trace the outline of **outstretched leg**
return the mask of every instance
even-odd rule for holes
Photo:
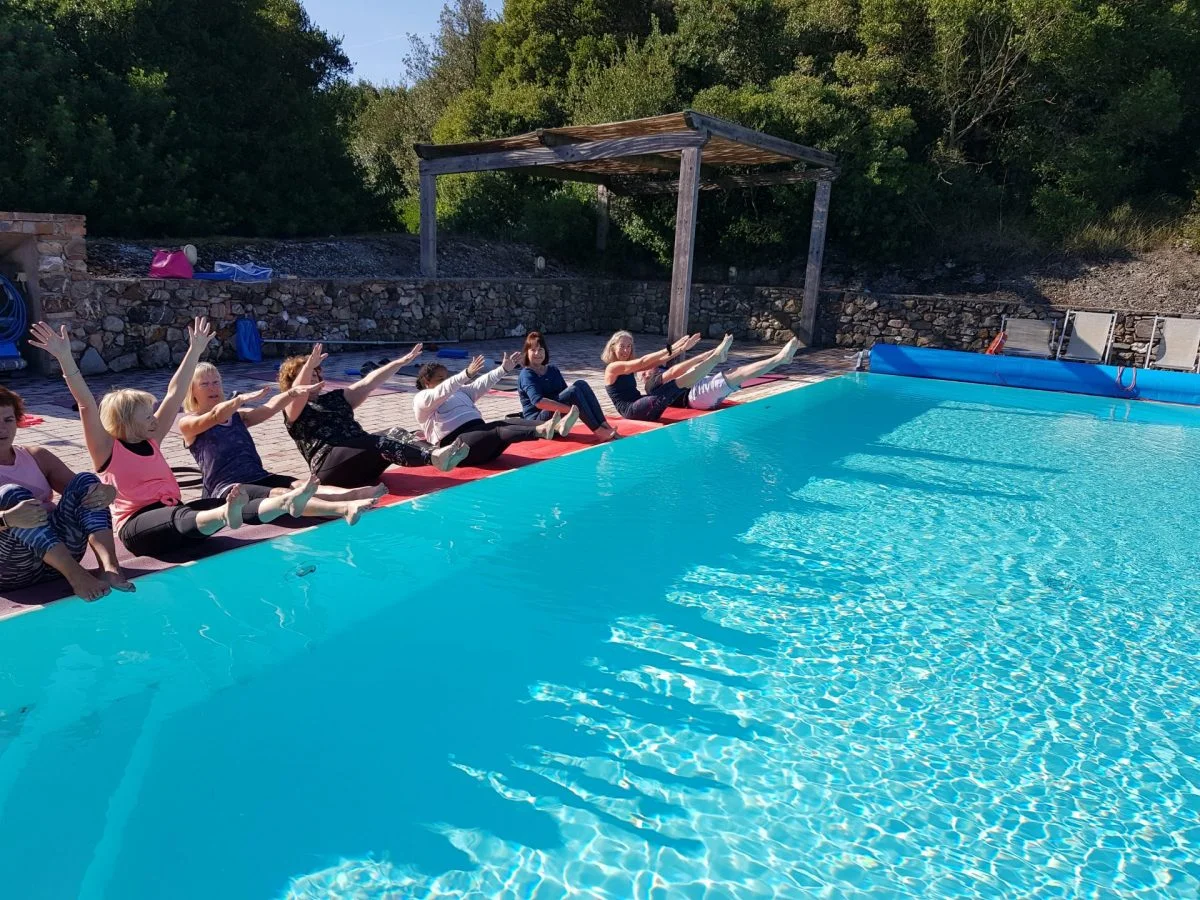
[[[794,337],[776,354],[744,365],[725,373],[726,382],[733,391],[738,390],[744,382],[766,374],[779,366],[789,364],[799,348],[800,342]]]
[[[725,361],[733,339],[731,335],[726,335],[720,344],[714,349],[691,360],[680,363],[665,372],[661,378],[664,384],[673,379],[680,388],[688,389],[710,373],[715,366]]]

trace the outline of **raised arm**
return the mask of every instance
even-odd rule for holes
[[[316,382],[306,385],[295,385],[288,390],[277,394],[261,406],[250,409],[243,409],[238,411],[247,427],[252,427],[269,419],[285,408],[292,400],[302,397],[306,398],[321,387],[320,383]],[[264,388],[264,392],[269,389]]]
[[[475,378],[467,385],[461,389],[474,401],[482,397],[506,375],[514,371],[520,362],[522,353],[518,351],[502,357],[501,365],[481,376]]]
[[[167,391],[154,415],[160,435],[165,435],[169,431],[190,387],[195,368],[201,356],[208,346],[214,333],[206,317],[196,317],[192,325],[188,330],[189,348],[169,383]]]
[[[688,336],[673,346],[634,359],[609,363],[606,367],[605,374],[607,383],[611,383],[618,376],[652,369],[667,363],[672,359],[688,351],[700,341],[699,333]]]
[[[271,390],[269,386],[254,392],[234,395],[228,399],[217,404],[210,410],[204,413],[186,415],[179,422],[185,445],[190,446],[198,436],[216,425],[228,422],[240,409],[241,405],[261,399]]]
[[[485,362],[483,356],[475,356],[464,370],[448,377],[436,386],[419,391],[414,400],[414,413],[420,422],[430,416],[454,393],[466,387],[471,379],[481,371]]]
[[[46,351],[56,359],[61,367],[64,379],[78,407],[84,432],[85,443],[94,466],[98,470],[106,464],[112,453],[113,439],[104,428],[100,420],[97,403],[81,374],[71,353],[70,343],[65,324],[56,333],[44,321],[32,325],[30,345]]]
[[[423,344],[416,344],[411,351],[398,359],[388,363],[374,370],[344,390],[343,395],[352,408],[357,408],[375,390],[382,385],[401,368],[417,359],[423,351]]]
[[[296,377],[293,386],[302,386],[318,383],[321,379],[317,378],[315,373],[320,370],[322,362],[329,356],[323,352],[323,347],[322,343],[316,343],[313,347],[308,357]],[[304,409],[309,398],[309,393],[302,393],[288,399],[283,408],[285,417],[289,421],[294,422]]]
[[[430,415],[444,403],[453,394],[467,386],[469,379],[468,370],[464,370],[449,377],[434,387],[420,390],[414,399],[414,411],[419,418]]]

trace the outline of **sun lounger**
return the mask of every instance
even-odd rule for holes
[[[1107,363],[1111,349],[1116,317],[1115,313],[1080,312],[1068,311],[1059,339],[1057,358],[1092,363]],[[1069,329],[1070,337],[1064,349],[1064,342]]]
[[[1165,317],[1156,317],[1152,329],[1145,363],[1145,367],[1195,372],[1200,371],[1200,319],[1192,319]],[[1155,341],[1156,335],[1161,335],[1156,345]]]
[[[1049,320],[1006,317],[1002,322],[1002,330],[1006,337],[999,353],[1005,355],[1042,358],[1047,359],[1051,357],[1054,334],[1054,323]]]

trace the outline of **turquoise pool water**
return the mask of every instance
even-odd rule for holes
[[[1200,580],[1195,537],[1200,495],[1200,413],[1194,410],[877,376],[850,376],[368,515],[354,531],[336,524],[143,580],[136,596],[66,603],[0,624],[0,896],[18,898],[540,897],[985,896],[1195,896],[1200,890]]]

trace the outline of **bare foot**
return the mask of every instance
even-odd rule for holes
[[[240,484],[234,486],[228,494],[224,510],[224,520],[227,528],[233,530],[241,527],[243,523],[243,510],[248,500]]]
[[[334,498],[337,501],[377,500],[386,494],[388,490],[385,484],[380,483],[374,486],[343,491]]]
[[[107,582],[92,575],[81,567],[76,574],[66,576],[75,594],[85,601],[92,602],[110,593],[111,587]]]
[[[577,406],[572,406],[570,410],[560,421],[556,430],[557,435],[561,437],[566,437],[570,432],[579,418],[580,412]]]
[[[593,435],[599,444],[613,440],[615,436],[615,431],[609,426],[602,426],[593,430]]]
[[[460,440],[456,440],[450,445],[434,449],[431,453],[431,463],[440,471],[446,472],[454,468],[462,462],[469,453],[470,448]]]
[[[118,569],[113,571],[106,570],[101,573],[100,578],[110,585],[110,587],[118,591],[125,592],[132,592],[136,591],[136,586],[124,576],[121,571]]]
[[[551,440],[557,435],[559,423],[561,420],[561,414],[555,411],[550,419],[538,425],[535,430],[536,434],[541,438]]]
[[[717,349],[717,357],[720,363],[726,363],[729,351],[733,341],[733,334],[726,334]]]
[[[798,338],[793,337],[784,347],[780,354],[781,365],[790,363],[800,348],[800,342]]]
[[[352,526],[356,524],[363,513],[376,505],[377,498],[362,499],[364,500],[351,501],[344,503],[345,510],[343,517],[347,524]]]
[[[295,517],[302,517],[306,507],[319,487],[320,483],[316,477],[310,476],[298,486],[280,498],[288,515]]]

